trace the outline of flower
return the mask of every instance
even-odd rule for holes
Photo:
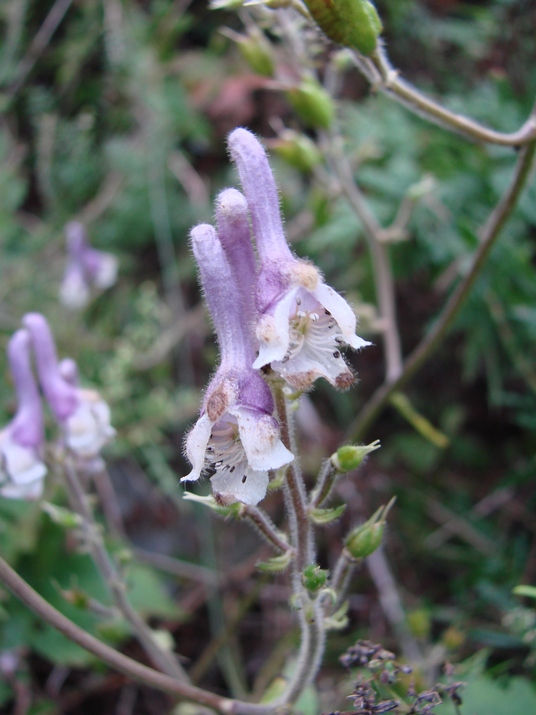
[[[0,433],[0,495],[7,498],[28,499],[32,500],[41,497],[47,469],[41,458],[44,441],[44,433],[42,409],[37,385],[31,369],[30,354],[30,334],[25,330],[19,330],[13,335],[8,344],[8,358],[17,396],[17,411],[14,418]]]
[[[71,361],[64,361],[58,364],[54,340],[46,319],[38,313],[31,313],[24,316],[23,323],[31,335],[35,352],[37,369],[41,386],[54,416],[62,428],[66,447],[81,461],[91,466],[98,466],[100,461],[95,465],[90,463],[99,458],[100,449],[115,436],[115,431],[110,423],[110,409],[97,391],[79,387],[76,365]]]
[[[256,302],[259,315],[256,326],[256,336],[259,342],[259,353],[252,367],[259,368],[269,364],[295,389],[307,389],[319,377],[323,377],[336,387],[346,389],[354,382],[354,375],[342,357],[340,349],[347,345],[357,350],[370,344],[356,335],[356,316],[345,299],[324,282],[318,269],[308,261],[296,258],[291,252],[285,237],[281,218],[277,188],[265,151],[252,133],[239,127],[231,133],[228,140],[231,156],[236,163],[251,215],[252,225],[261,267],[257,281]]]
[[[191,239],[194,254],[200,269],[200,277],[217,336],[221,355],[220,364],[206,391],[198,420],[186,438],[185,450],[193,470],[180,481],[198,480],[201,475],[210,476],[213,491],[220,502],[226,504],[238,501],[254,506],[265,496],[268,484],[268,472],[292,461],[293,455],[279,439],[279,425],[273,416],[274,406],[270,390],[259,372],[252,368],[254,352],[247,321],[248,308],[244,303],[241,290],[215,230],[211,225],[199,225],[192,230]],[[246,236],[247,214],[243,203],[242,220],[238,219],[239,210],[231,212],[234,218],[228,223],[218,210],[218,226],[224,230],[232,224]]]
[[[86,228],[79,222],[74,221],[68,223],[65,227],[68,255],[68,260],[60,291],[60,300],[68,307],[75,309],[80,309],[86,306],[90,299],[90,291],[91,285],[99,290],[104,290],[112,286],[117,281],[118,263],[116,257],[109,253],[93,249],[88,242]]]

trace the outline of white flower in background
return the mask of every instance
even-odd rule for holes
[[[112,286],[117,281],[118,265],[117,258],[109,253],[93,249],[89,243],[86,228],[79,222],[74,221],[68,223],[65,227],[68,257],[66,268],[59,295],[62,303],[72,309],[82,309],[90,302],[92,287],[102,291]]]
[[[66,360],[58,364],[53,336],[45,318],[37,313],[31,313],[24,316],[23,323],[30,333],[35,351],[37,368],[41,386],[54,416],[62,428],[65,444],[79,460],[89,465],[92,461],[99,459],[101,449],[115,436],[115,431],[110,423],[110,409],[97,391],[79,387],[76,365],[72,360]]]

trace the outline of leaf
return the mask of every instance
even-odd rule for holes
[[[466,686],[459,691],[463,702],[461,709],[462,715],[528,715],[536,712],[536,691],[529,681],[520,677],[509,678],[504,686],[488,677],[483,676],[467,682]],[[435,715],[452,715],[452,703],[445,698],[443,704],[434,710]]]
[[[521,596],[525,596],[531,598],[536,599],[536,587],[528,585],[518,585],[511,591],[516,595]]]

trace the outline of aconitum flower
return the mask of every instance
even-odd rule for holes
[[[63,361],[59,367],[53,336],[45,318],[37,313],[31,313],[24,316],[23,323],[31,335],[35,352],[37,369],[41,386],[53,414],[62,429],[66,447],[81,461],[89,465],[99,457],[101,448],[114,437],[115,432],[110,423],[110,409],[97,391],[82,388],[78,386],[76,366],[70,361]]]
[[[74,309],[80,309],[86,306],[90,300],[91,286],[101,291],[110,287],[117,281],[118,263],[116,257],[109,253],[93,249],[88,242],[86,227],[78,221],[68,222],[65,228],[67,244],[68,260],[60,291],[60,300],[68,307]]]
[[[32,500],[40,497],[43,490],[44,480],[47,470],[42,460],[42,454],[44,442],[44,431],[42,410],[38,388],[31,368],[30,349],[30,334],[25,330],[19,330],[10,339],[7,350],[10,368],[13,378],[17,400],[17,410],[14,418],[0,433],[0,495],[6,498],[27,499]]]
[[[259,342],[259,354],[252,367],[259,368],[269,364],[295,389],[308,389],[318,377],[323,377],[336,387],[343,389],[347,388],[354,382],[354,375],[342,357],[341,350],[346,344],[357,350],[369,344],[355,334],[357,319],[352,309],[340,295],[324,282],[318,269],[309,262],[294,257],[285,238],[280,211],[277,187],[264,149],[252,133],[240,127],[231,133],[228,140],[231,156],[236,163],[249,208],[260,264],[256,293],[256,301],[259,315],[256,327],[256,336]]]
[[[220,364],[206,391],[198,420],[186,438],[185,447],[186,454],[192,465],[192,471],[181,481],[196,480],[202,475],[210,477],[213,493],[221,503],[229,504],[237,501],[253,505],[258,503],[266,494],[270,472],[292,461],[293,455],[279,439],[279,426],[273,415],[274,408],[273,399],[269,388],[258,371],[253,369],[254,351],[249,332],[240,288],[214,228],[209,225],[199,225],[192,230],[191,239],[194,254],[199,266],[201,282],[217,336],[221,355]],[[243,222],[241,229],[248,225],[245,210],[240,222],[233,208],[234,224]]]

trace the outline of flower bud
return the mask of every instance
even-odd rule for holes
[[[309,592],[316,592],[325,586],[328,576],[328,572],[315,564],[309,564],[304,570],[302,576],[302,584]]]
[[[314,142],[307,136],[291,130],[285,130],[278,139],[273,141],[271,148],[290,165],[304,172],[310,172],[322,159],[322,155]]]
[[[357,559],[362,559],[371,555],[381,544],[387,515],[395,500],[394,497],[387,505],[379,508],[370,519],[360,526],[354,529],[346,538],[345,545],[351,556]]]
[[[331,456],[331,461],[335,469],[339,472],[344,474],[359,467],[367,455],[381,446],[378,439],[368,445],[345,445],[339,448],[336,453]]]
[[[314,19],[326,35],[336,43],[355,49],[365,55],[370,55],[375,49],[377,45],[377,39],[382,30],[382,24],[375,7],[369,0],[304,0],[306,5]]]
[[[253,71],[260,75],[271,77],[274,73],[274,64],[271,50],[271,46],[262,32],[256,28],[252,28],[246,36],[241,36],[237,41],[238,47],[243,57]]]
[[[331,97],[316,80],[309,78],[303,81],[300,85],[288,91],[287,96],[289,101],[293,108],[300,118],[308,127],[325,129],[329,128],[334,116],[334,106]]]

